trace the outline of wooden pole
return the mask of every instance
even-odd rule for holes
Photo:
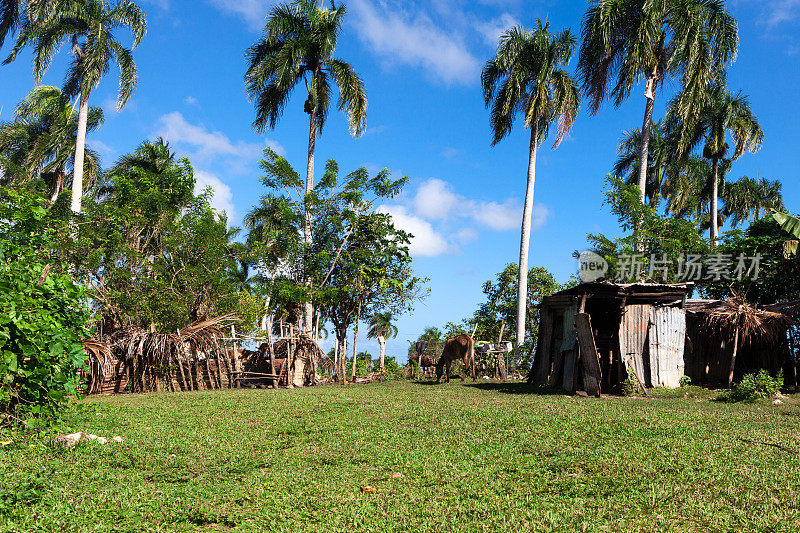
[[[223,387],[222,382],[221,366],[222,366],[218,352],[214,352],[214,359],[216,364],[216,368],[217,372],[216,371],[217,386],[220,391]]]
[[[177,336],[177,340],[175,356],[175,360],[178,366],[181,378],[183,390],[187,391],[190,389],[187,385],[186,379],[183,367],[183,362],[181,356],[184,352],[184,348],[183,343],[179,329],[176,330]]]
[[[240,363],[238,348],[235,339],[233,342],[233,350],[232,359],[234,372],[238,372],[242,371],[241,361]],[[236,338],[236,333],[235,326],[231,324],[231,338],[234,339]],[[241,382],[234,380],[235,388],[241,388]]]
[[[729,372],[728,383],[728,388],[732,387],[734,376],[734,372],[738,349],[739,337],[739,331],[738,314],[737,319],[735,330],[734,343],[734,347],[732,355],[730,368]]]
[[[190,350],[194,365],[194,371],[195,383],[198,391],[205,389],[205,384],[203,382],[202,370],[196,348],[190,344]]]
[[[505,351],[500,350],[500,344],[504,333],[505,323],[503,322],[501,326],[498,339],[497,354],[497,364],[499,376],[501,381],[506,380],[507,378],[507,373],[505,361]]]
[[[267,335],[269,348],[270,364],[271,372],[277,376],[277,378],[272,380],[272,387],[276,390],[279,386],[279,373],[276,368],[275,363],[275,358],[273,342],[272,337],[272,322],[270,321],[267,326]]]
[[[287,367],[287,388],[294,388],[294,368],[293,364],[294,360],[294,349],[293,345],[294,329],[293,325],[289,323],[289,336],[287,340],[287,359],[286,363]]]
[[[355,382],[356,375],[357,353],[357,341],[361,310],[361,302],[359,299],[356,316],[354,331],[353,354],[353,359],[351,373],[351,381]]]

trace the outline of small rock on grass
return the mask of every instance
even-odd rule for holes
[[[403,478],[404,476],[403,474],[399,472],[396,472],[391,475],[391,479],[396,479]]]
[[[362,492],[369,493],[373,493],[375,492],[375,488],[372,486],[368,485],[366,486],[362,486],[361,488]]]
[[[772,403],[774,405],[778,405],[783,404],[783,401],[779,399],[775,399]]]
[[[95,441],[99,444],[104,445],[110,441],[107,438],[83,432],[74,433],[58,436],[54,438],[54,443],[63,445],[69,448],[74,448],[79,442]],[[120,443],[124,440],[118,436],[111,439],[114,443]]]

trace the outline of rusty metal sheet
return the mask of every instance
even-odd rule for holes
[[[647,387],[652,386],[650,380],[649,361],[647,355],[647,339],[651,321],[652,305],[629,305],[624,308],[619,331],[620,352],[624,361],[629,362],[637,376]]]
[[[575,315],[575,326],[577,331],[582,363],[584,389],[588,395],[599,397],[601,392],[600,385],[602,378],[602,374],[599,362],[599,358],[592,329],[590,315],[587,313],[579,313]]]
[[[650,367],[650,379],[653,386],[657,387],[676,388],[680,386],[680,380],[684,373],[684,353],[686,333],[686,319],[685,310],[680,308],[665,308],[653,308],[649,339]]]

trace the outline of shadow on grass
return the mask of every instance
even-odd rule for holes
[[[488,383],[467,383],[466,386],[482,390],[490,391],[507,394],[519,394],[548,396],[551,395],[564,395],[568,394],[562,389],[543,386],[535,386],[526,382],[490,382]]]

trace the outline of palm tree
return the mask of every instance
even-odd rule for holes
[[[648,159],[645,191],[645,195],[651,207],[656,207],[660,196],[663,196],[667,182],[667,170],[672,160],[672,148],[668,140],[668,136],[661,121],[651,123],[650,132],[650,140],[648,144]],[[625,179],[627,184],[638,184],[640,167],[639,160],[640,149],[642,144],[640,129],[625,131],[618,148],[618,158],[613,169],[614,174]]]
[[[24,0],[0,0],[0,49],[3,45],[6,37],[8,34],[13,36],[19,24],[24,8]]]
[[[755,179],[744,176],[733,182],[725,184],[721,195],[726,202],[722,212],[724,218],[731,218],[734,227],[749,219],[760,219],[764,210],[764,215],[768,214],[771,208],[782,212],[785,208],[783,202],[781,182],[777,180],[771,181],[764,178]]]
[[[83,189],[83,167],[85,140],[88,118],[90,93],[97,87],[113,61],[118,64],[120,71],[119,110],[125,105],[136,85],[136,68],[131,50],[125,48],[116,40],[113,31],[118,28],[129,28],[133,36],[132,48],[138,47],[146,32],[146,22],[142,10],[130,0],[123,0],[111,6],[104,0],[52,0],[47,16],[29,18],[24,22],[15,46],[5,63],[13,61],[23,47],[30,45],[34,47],[33,71],[36,83],[40,82],[56,51],[63,41],[70,37],[73,59],[67,74],[64,91],[66,97],[80,96],[79,115],[74,167],[71,209],[76,213],[80,212]]]
[[[517,349],[525,342],[525,321],[527,302],[528,257],[534,192],[536,155],[538,146],[548,135],[550,126],[557,120],[558,127],[553,149],[557,147],[571,128],[579,108],[580,93],[576,83],[562,67],[570,61],[577,41],[568,29],[557,35],[549,33],[549,23],[544,24],[539,20],[535,29],[530,31],[518,26],[509,30],[501,36],[495,57],[486,63],[482,73],[482,83],[486,107],[492,104],[491,123],[493,138],[492,145],[495,145],[511,132],[516,115],[521,112],[524,116],[524,125],[531,130],[530,136],[527,186],[521,230],[518,295],[517,302]]]
[[[19,27],[23,24],[25,20],[31,20],[51,15],[58,10],[58,4],[59,0],[0,0],[0,48],[2,48],[6,37],[14,35]]]
[[[611,97],[617,107],[628,98],[633,87],[644,79],[646,104],[641,136],[638,183],[642,202],[645,201],[650,133],[655,97],[658,88],[669,77],[680,79],[683,90],[679,105],[681,117],[686,118],[718,72],[735,58],[738,46],[738,31],[735,19],[725,11],[724,3],[720,0],[593,0],[585,14],[582,26],[582,40],[578,66],[583,88],[589,99],[592,114],[596,113],[605,99]],[[611,89],[612,78],[617,78]]]
[[[377,338],[380,345],[380,372],[385,372],[385,357],[386,339],[396,337],[398,333],[398,328],[392,323],[393,319],[391,312],[375,313],[370,320],[367,338]]]
[[[362,80],[348,63],[333,56],[346,11],[345,5],[331,3],[331,9],[318,6],[316,0],[299,0],[293,3],[276,6],[270,13],[261,39],[247,51],[248,68],[245,77],[247,92],[255,103],[256,118],[253,124],[257,131],[262,132],[268,127],[274,129],[294,88],[303,81],[308,91],[303,110],[309,115],[309,129],[306,183],[306,195],[313,190],[315,146],[317,136],[321,134],[331,101],[331,80],[339,89],[338,108],[346,113],[352,132],[358,136],[365,130],[367,99]],[[307,208],[303,232],[306,246],[312,245],[311,213]],[[310,301],[305,304],[306,328],[312,327],[313,307]],[[310,277],[306,274],[306,282],[310,284]]]
[[[703,142],[703,157],[711,161],[712,168],[710,178],[711,187],[710,208],[710,237],[712,245],[716,245],[718,234],[718,206],[720,175],[719,163],[727,154],[729,146],[726,141],[727,134],[730,133],[735,143],[735,148],[730,160],[737,160],[746,150],[754,152],[760,149],[763,139],[763,133],[757,118],[752,112],[747,97],[739,93],[734,95],[728,92],[724,79],[710,85],[702,100],[688,117],[681,119],[680,107],[683,96],[679,95],[674,98],[670,105],[668,120],[676,123],[670,126],[679,136],[678,155],[689,152]]]
[[[103,204],[127,210],[127,238],[132,249],[146,254],[149,245],[163,234],[163,228],[166,222],[174,220],[189,204],[194,197],[195,178],[192,166],[187,158],[178,158],[164,138],[159,138],[155,141],[145,141],[133,152],[123,156],[105,173],[104,182],[97,187],[95,194]]]
[[[23,186],[40,176],[50,188],[52,203],[57,198],[66,183],[71,182],[73,171],[71,167],[74,157],[78,125],[78,115],[69,101],[57,87],[39,86],[31,91],[17,107],[14,121],[0,125],[0,171],[4,185]],[[85,148],[84,173],[91,182],[99,173],[99,157],[92,149]],[[87,117],[87,130],[92,131],[101,125],[103,120],[102,109],[90,108]]]

